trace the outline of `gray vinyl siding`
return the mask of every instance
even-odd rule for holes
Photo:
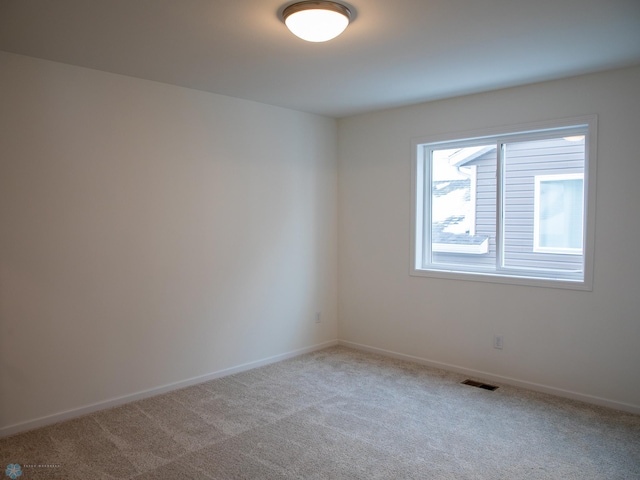
[[[535,176],[584,173],[584,144],[580,142],[567,142],[560,138],[542,141],[514,143],[506,145],[505,177],[504,248],[505,266],[514,267],[556,269],[581,271],[583,262],[581,255],[534,252],[534,212]]]
[[[504,243],[505,267],[536,268],[570,270],[583,270],[582,255],[557,254],[534,252],[534,213],[535,175],[573,174],[584,172],[584,143],[569,143],[559,138],[541,141],[513,143],[506,146],[505,178],[505,200]],[[470,162],[466,165],[477,165],[476,226],[476,235],[485,235],[489,237],[489,253],[479,255],[434,253],[434,261],[441,263],[469,263],[475,265],[496,266],[496,152],[493,150]]]
[[[489,237],[489,249],[488,253],[484,255],[481,264],[495,267],[496,263],[496,238],[495,236],[496,228],[496,151],[492,150],[471,163],[477,165],[476,216],[476,235],[485,235]]]

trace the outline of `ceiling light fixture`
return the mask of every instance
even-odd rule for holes
[[[342,33],[348,25],[351,19],[351,12],[345,5],[330,1],[302,1],[291,5],[285,8],[283,12],[284,21],[289,30],[295,35],[304,40],[311,42],[324,42],[333,39]]]

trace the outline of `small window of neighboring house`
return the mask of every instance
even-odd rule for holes
[[[583,186],[583,174],[536,175],[535,180],[534,229],[534,252],[581,255],[583,251],[583,221],[584,217]]]
[[[412,170],[414,199],[414,235],[412,275],[433,276],[585,289],[591,289],[591,269],[593,217],[595,193],[595,117],[584,117],[573,121],[546,124],[528,128],[518,127],[489,135],[470,135],[466,137],[414,142],[416,156]]]

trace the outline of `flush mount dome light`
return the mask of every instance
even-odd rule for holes
[[[334,38],[341,34],[349,24],[351,17],[351,12],[347,7],[341,4],[329,1],[302,1],[291,5],[285,8],[283,12],[284,21],[289,30],[295,35],[304,40],[311,42],[324,42]]]

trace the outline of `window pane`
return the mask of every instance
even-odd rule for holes
[[[583,235],[582,229],[583,219],[583,179],[567,179],[565,180],[544,180],[540,181],[539,216],[539,233],[538,243],[539,247],[551,249],[573,249],[582,251]]]
[[[478,145],[478,146],[432,151],[431,174],[432,179],[431,198],[431,262],[435,264],[475,266],[495,266],[495,248],[496,192],[495,183],[496,161],[496,145]]]
[[[581,272],[583,268],[582,249],[583,227],[583,208],[584,200],[582,180],[585,164],[585,144],[583,136],[506,143],[504,147],[503,240],[503,267],[570,272]]]

